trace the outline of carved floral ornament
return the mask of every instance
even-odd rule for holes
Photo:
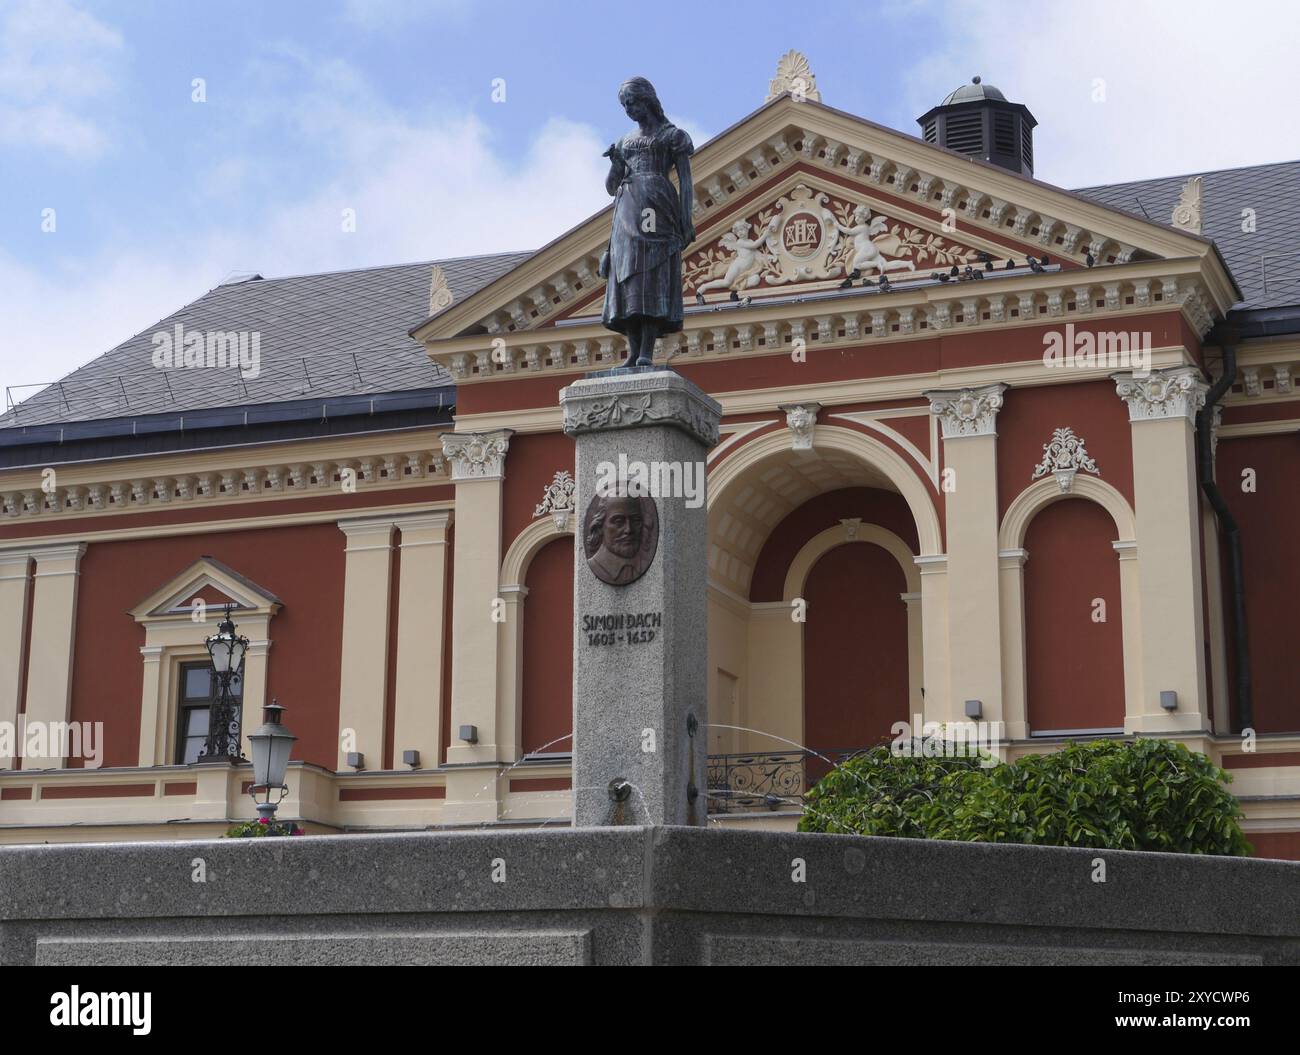
[[[453,482],[462,480],[501,479],[504,475],[504,462],[513,430],[500,430],[495,432],[481,434],[467,433],[463,434],[447,433],[442,435],[443,451],[451,465],[451,478]]]
[[[1032,473],[1031,480],[1037,480],[1051,473],[1063,493],[1070,492],[1076,473],[1081,471],[1101,476],[1093,458],[1088,455],[1083,438],[1076,435],[1070,427],[1055,429],[1050,441],[1043,445],[1044,457]]]
[[[930,401],[930,412],[941,420],[944,439],[978,436],[994,435],[996,414],[1003,404],[1003,393],[1009,387],[1001,382],[980,387],[955,390],[934,390],[923,393]]]
[[[429,314],[433,315],[451,306],[454,297],[450,289],[445,275],[441,267],[435,264],[432,268],[430,289]]]
[[[1119,396],[1128,403],[1130,422],[1183,417],[1192,422],[1205,403],[1209,386],[1202,379],[1200,370],[1193,366],[1180,366],[1152,372],[1148,375],[1122,374],[1113,375]]]
[[[797,101],[810,100],[821,102],[821,95],[816,86],[816,79],[811,70],[808,58],[802,53],[793,49],[786,52],[779,60],[775,77],[770,81],[768,93],[764,101],[769,102],[783,94],[790,93]]]
[[[568,522],[575,507],[576,482],[568,471],[557,471],[552,480],[544,490],[542,502],[536,506],[534,518],[550,514],[557,530],[563,532],[567,530]]]

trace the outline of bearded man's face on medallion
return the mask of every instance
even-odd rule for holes
[[[596,496],[588,509],[584,534],[584,548],[588,566],[598,579],[611,585],[627,585],[642,577],[652,561],[657,547],[658,526],[656,509],[653,499],[622,496]]]

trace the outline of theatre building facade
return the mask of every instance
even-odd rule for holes
[[[966,85],[921,119],[917,138],[824,105],[806,73],[693,155],[695,242],[683,256],[684,329],[660,340],[655,359],[705,389],[724,409],[720,439],[707,458],[708,600],[710,811],[718,825],[794,826],[801,792],[838,756],[889,740],[897,723],[987,721],[1006,759],[1096,737],[1173,737],[1227,769],[1257,854],[1300,859],[1300,687],[1292,626],[1300,573],[1294,550],[1300,458],[1300,284],[1268,262],[1296,245],[1298,163],[1067,192],[1032,177],[1033,115],[986,84]],[[253,813],[249,765],[198,762],[216,695],[205,645],[226,609],[249,644],[238,689],[243,747],[273,698],[296,737],[280,815],[315,833],[568,823],[574,622],[573,441],[564,434],[559,390],[624,358],[623,339],[602,328],[599,262],[611,229],[606,209],[539,250],[319,275],[232,280],[0,417],[0,731],[0,842],[182,838],[217,834]],[[210,363],[213,342],[260,353],[257,369]]]

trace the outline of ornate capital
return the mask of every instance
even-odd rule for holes
[[[1127,402],[1131,422],[1182,417],[1193,423],[1197,413],[1204,405],[1209,386],[1202,380],[1200,369],[1193,366],[1180,366],[1154,371],[1144,377],[1128,373],[1112,375],[1119,396]]]
[[[1083,438],[1076,435],[1070,427],[1055,429],[1051,440],[1043,445],[1044,457],[1032,473],[1031,479],[1036,480],[1051,473],[1064,494],[1071,490],[1074,477],[1080,470],[1099,476],[1100,472],[1091,456],[1087,453]]]
[[[782,404],[778,408],[786,413],[786,423],[792,435],[792,450],[811,450],[813,445],[813,436],[818,414],[823,404],[814,402],[799,404]]]
[[[550,513],[557,529],[562,532],[566,530],[570,516],[574,509],[576,481],[568,471],[557,471],[554,475],[552,482],[544,488],[543,500],[535,509],[534,518]]]
[[[941,419],[944,439],[995,435],[995,421],[997,412],[1003,405],[1003,394],[1009,386],[1003,383],[996,383],[976,388],[967,388],[955,390],[931,390],[922,394],[930,401],[930,412]]]
[[[504,463],[512,430],[504,429],[482,434],[468,433],[445,433],[441,436],[443,452],[451,465],[451,478],[453,482],[465,480],[499,480],[504,478]]]
[[[718,443],[721,408],[717,402],[677,373],[662,370],[647,373],[586,378],[560,391],[565,433],[573,437],[584,433],[641,427],[670,426],[685,432],[708,448]]]

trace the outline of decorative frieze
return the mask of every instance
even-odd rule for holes
[[[1080,471],[1100,476],[1100,472],[1093,459],[1086,450],[1084,439],[1076,435],[1070,427],[1055,428],[1051,440],[1043,445],[1044,457],[1032,473],[1031,480],[1037,480],[1051,473],[1063,493],[1070,493],[1075,475]]]
[[[1182,417],[1193,423],[1196,415],[1204,405],[1209,386],[1203,381],[1199,369],[1193,366],[1181,366],[1155,371],[1145,377],[1127,373],[1113,375],[1119,396],[1128,404],[1130,422],[1176,418]]]
[[[451,466],[451,478],[453,482],[473,480],[499,480],[504,478],[504,464],[512,430],[505,429],[486,433],[444,433],[441,438],[444,453]]]
[[[997,413],[1004,403],[1003,394],[1009,386],[1002,382],[979,387],[954,390],[933,390],[922,393],[930,402],[930,412],[941,420],[944,440],[965,437],[995,435],[995,422]]]
[[[563,427],[566,434],[573,436],[589,432],[667,424],[672,425],[690,434],[710,448],[718,443],[719,405],[711,398],[685,388],[678,374],[668,372],[654,374],[634,375],[613,382],[602,381],[598,394],[584,392],[582,381],[562,390]],[[647,392],[652,380],[655,387]]]
[[[245,500],[302,493],[314,488],[327,489],[334,486],[340,469],[361,466],[357,474],[365,487],[407,483],[439,472],[443,459],[436,451],[424,450],[366,457],[358,461],[345,459],[290,465],[275,463],[247,468],[169,476],[143,477],[87,482],[54,487],[51,491],[13,490],[0,492],[0,514],[7,517],[51,515],[66,512],[96,515],[182,503],[198,505],[229,499]]]
[[[792,449],[797,451],[804,450],[811,450],[813,446],[814,431],[822,404],[817,402],[796,404],[782,404],[779,408],[786,413],[786,422],[792,437]]]

